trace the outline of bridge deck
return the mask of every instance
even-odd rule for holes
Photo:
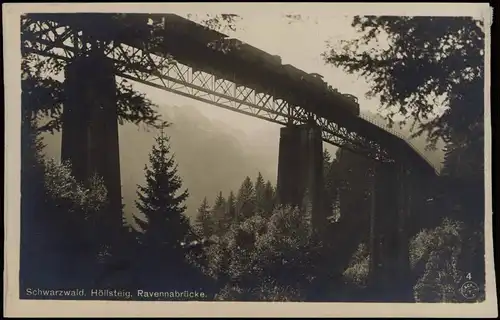
[[[418,170],[437,172],[424,156],[400,137],[359,116],[359,106],[356,101],[331,88],[321,79],[289,65],[282,65],[280,58],[269,54],[242,42],[173,14],[135,14],[115,15],[94,13],[80,14],[30,14],[30,19],[55,21],[62,25],[70,26],[74,30],[81,30],[84,36],[95,39],[110,40],[143,50],[147,50],[161,56],[169,55],[182,64],[188,65],[197,70],[212,74],[218,77],[286,101],[292,105],[298,106],[315,115],[330,120],[367,139],[378,142],[395,158],[403,159]],[[154,28],[149,22],[156,24]]]

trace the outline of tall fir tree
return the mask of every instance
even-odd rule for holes
[[[182,250],[180,244],[186,237],[189,231],[189,223],[184,214],[186,207],[184,203],[189,194],[187,189],[182,190],[182,181],[177,172],[177,165],[175,162],[174,155],[170,154],[170,150],[169,139],[165,132],[164,128],[162,128],[159,135],[155,139],[155,143],[149,156],[149,165],[145,166],[146,186],[138,186],[136,206],[147,218],[147,223],[137,219],[137,222],[144,231],[141,240],[142,244],[148,248],[154,250],[159,250],[164,254],[182,255]]]
[[[264,216],[268,217],[272,215],[274,209],[275,201],[275,197],[276,195],[275,190],[270,181],[267,181],[267,182],[264,187],[263,196],[263,210]]]
[[[210,206],[206,197],[205,197],[200,205],[198,209],[197,214],[195,221],[195,225],[198,236],[202,238],[210,238],[214,233],[214,222],[211,213]]]
[[[227,229],[235,222],[236,216],[236,198],[233,191],[230,191],[230,192],[226,201],[225,218],[224,217],[226,227]]]
[[[236,219],[239,221],[244,220],[254,215],[255,211],[255,191],[254,186],[249,176],[247,176],[244,180],[238,192],[236,204]]]
[[[254,186],[255,192],[255,204],[256,210],[260,215],[265,209],[265,182],[261,172],[258,172],[258,175],[255,182],[255,188]]]
[[[222,192],[219,192],[218,196],[216,197],[212,211],[213,221],[214,219],[215,234],[219,235],[219,236],[223,234],[227,228],[226,227],[225,218],[226,200],[223,196]]]

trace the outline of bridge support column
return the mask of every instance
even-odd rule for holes
[[[370,299],[374,301],[397,302],[410,302],[413,298],[412,283],[410,277],[409,252],[409,241],[407,233],[407,223],[410,210],[410,182],[407,174],[402,166],[398,165],[379,164],[376,169],[374,183],[372,187],[372,202],[370,236],[370,262],[369,273]]]
[[[293,205],[293,206],[304,205],[311,211],[313,230],[318,233],[322,232],[326,224],[326,216],[323,209],[323,149],[321,133],[321,129],[314,125],[307,124],[298,126],[292,126],[281,128],[280,136],[277,191],[279,203]]]
[[[107,189],[109,205],[107,212],[108,217],[103,227],[107,229],[111,238],[122,223],[122,209],[118,131],[116,89],[116,85],[113,67],[113,63],[101,54],[95,52],[86,57],[82,56],[76,57],[65,69],[65,90],[66,98],[62,118],[62,142],[61,157],[63,161],[67,160],[71,161],[73,174],[77,180],[85,182],[92,174],[96,173],[101,176]]]

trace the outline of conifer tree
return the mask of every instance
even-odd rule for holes
[[[210,210],[210,206],[206,197],[205,197],[199,207],[198,210],[195,222],[195,225],[198,236],[204,238],[210,238],[214,233],[214,229],[212,216]]]
[[[238,192],[236,204],[236,217],[238,221],[244,220],[244,219],[248,218],[254,214],[255,208],[255,191],[254,186],[250,178],[247,176],[244,180]]]
[[[263,211],[265,215],[266,216],[270,216],[272,213],[274,209],[275,201],[275,191],[270,181],[267,181],[264,188],[263,201]]]
[[[236,216],[236,198],[233,191],[230,191],[229,195],[226,201],[225,212],[225,219],[224,217],[226,229],[228,229],[233,222],[235,222]]]
[[[255,183],[255,201],[256,211],[260,213],[264,212],[265,202],[265,186],[266,188],[265,182],[261,173],[262,172],[259,172]]]
[[[141,238],[142,244],[151,249],[159,249],[163,254],[172,253],[181,253],[180,243],[184,241],[189,231],[189,224],[187,219],[183,214],[186,207],[184,203],[188,196],[188,189],[182,190],[182,181],[177,172],[177,165],[175,162],[174,155],[170,154],[170,150],[169,139],[162,128],[159,135],[155,139],[155,143],[149,157],[149,166],[145,165],[146,182],[146,186],[138,186],[138,201],[135,202],[136,206],[147,218],[147,224],[139,220],[137,222],[145,232]]]
[[[222,192],[219,192],[212,209],[212,214],[214,222],[215,232],[215,234],[220,235],[226,230],[225,219],[226,201],[223,196]]]

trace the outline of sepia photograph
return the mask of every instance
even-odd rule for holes
[[[417,309],[438,306],[444,310],[462,307],[494,317],[497,304],[493,268],[489,83],[490,8],[485,3],[461,14],[393,14],[374,7],[373,14],[353,4],[234,3],[192,4],[86,4],[14,4],[4,5],[4,36],[14,40],[4,50],[10,52],[3,86],[14,101],[6,104],[6,158],[15,163],[6,179],[16,179],[5,213],[10,256],[6,295],[18,305],[34,302],[88,301],[89,306],[112,302],[117,311],[136,302],[208,302],[217,306],[226,302],[272,302],[323,308],[322,315],[347,316],[335,304],[397,305]],[[245,315],[260,307],[247,303]]]

